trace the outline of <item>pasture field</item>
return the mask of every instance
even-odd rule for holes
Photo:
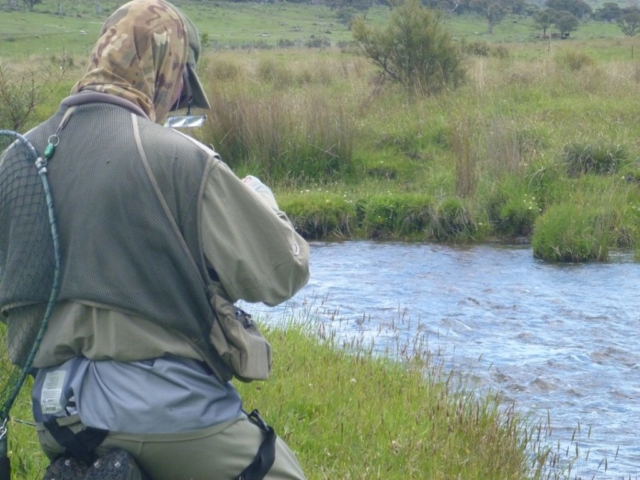
[[[306,46],[315,39],[324,39],[333,46],[352,41],[351,33],[348,27],[337,20],[336,11],[321,5],[310,5],[279,3],[237,3],[218,1],[191,1],[177,0],[173,2],[186,12],[209,41],[210,47],[215,49],[248,47],[252,45],[278,47],[278,42],[287,41],[299,46]],[[5,57],[36,55],[87,54],[94,42],[106,17],[125,1],[100,2],[100,11],[96,12],[94,3],[86,0],[60,0],[62,15],[57,14],[57,2],[46,0],[40,4],[36,4],[32,13],[23,7],[20,11],[0,10],[0,56]],[[493,35],[488,35],[486,21],[478,16],[444,16],[443,21],[454,37],[459,39],[514,43],[533,42],[535,36],[540,34],[531,18],[523,16],[511,16],[495,27]],[[571,35],[578,40],[622,37],[620,30],[614,23],[587,22]],[[381,6],[370,8],[366,15],[368,20],[375,24],[383,24],[388,17],[389,9]]]

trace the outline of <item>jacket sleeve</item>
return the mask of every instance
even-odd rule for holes
[[[309,248],[307,242],[297,234],[287,217],[277,207],[274,201],[270,201],[246,185],[220,160],[211,170],[204,189],[201,219],[203,249],[206,258],[214,268],[232,302],[240,299],[250,302],[261,302],[273,306],[289,299],[308,282],[309,274]]]

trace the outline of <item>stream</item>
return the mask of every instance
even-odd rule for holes
[[[322,322],[345,338],[356,336],[374,341],[377,349],[393,356],[394,344],[412,345],[418,337],[446,368],[466,373],[477,392],[497,392],[505,404],[515,403],[515,410],[552,423],[549,444],[575,453],[576,443],[582,458],[573,466],[571,478],[635,478],[640,475],[640,322],[640,268],[631,254],[617,254],[608,263],[554,264],[534,260],[530,247],[486,245],[460,247],[429,244],[354,242],[311,244],[311,278],[307,286],[282,307],[258,309],[270,319],[282,318],[284,312],[308,311],[314,305],[313,321]],[[248,305],[255,313],[257,305]]]

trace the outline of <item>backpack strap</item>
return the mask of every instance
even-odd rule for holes
[[[265,433],[265,437],[259,448],[257,453],[252,463],[237,477],[233,480],[263,480],[271,468],[275,460],[275,442],[277,437],[273,428],[266,424],[259,414],[258,410],[254,410],[249,414],[247,414],[248,418],[261,428]]]
[[[91,465],[98,457],[94,451],[104,440],[110,431],[96,428],[89,427],[75,434],[67,427],[61,427],[55,418],[44,423],[44,425],[58,443],[65,448],[65,455],[69,455],[87,465]]]

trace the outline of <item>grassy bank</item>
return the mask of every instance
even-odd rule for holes
[[[370,348],[355,341],[341,346],[330,334],[318,337],[304,328],[295,327],[284,330],[271,330],[268,335],[277,353],[276,370],[271,381],[263,385],[248,385],[241,389],[245,404],[258,406],[296,451],[310,479],[452,479],[513,479],[536,475],[537,465],[532,464],[526,450],[532,436],[525,432],[526,423],[512,412],[500,413],[494,398],[477,398],[472,392],[453,386],[457,380],[431,360],[430,354],[420,349],[404,354],[401,363],[372,355]],[[408,351],[412,346],[397,345],[397,351]],[[542,464],[544,449],[538,444]]]
[[[375,69],[350,46],[335,47],[351,37],[346,27],[333,21],[334,12],[321,6],[196,4],[184,3],[202,32],[206,44],[201,73],[214,104],[206,127],[190,133],[214,147],[237,173],[259,175],[274,187],[279,202],[299,230],[309,239],[365,238],[455,242],[532,241],[535,256],[554,261],[607,260],[610,249],[638,249],[640,237],[640,132],[637,100],[640,93],[640,67],[633,53],[636,42],[596,22],[584,23],[570,40],[536,41],[531,38],[533,27],[527,19],[510,19],[497,27],[495,36],[483,35],[481,18],[453,16],[445,21],[464,51],[467,80],[462,87],[435,97],[413,96],[380,79]],[[51,92],[38,104],[22,131],[53,112],[58,101],[81,74],[86,57],[56,43],[56,36],[47,37],[56,53],[44,53],[32,37],[33,25],[25,20],[19,26],[25,36],[3,41],[4,68],[11,83],[36,71],[44,77],[63,67],[63,81],[40,80]],[[295,46],[307,34],[319,39],[318,29],[331,29],[332,48],[320,43],[314,48],[265,48],[278,46],[249,44],[259,17],[272,42],[277,36]],[[17,22],[23,14],[37,19],[43,29],[51,27],[50,18],[65,22],[101,22],[102,15],[83,10],[78,16],[20,12],[0,12]],[[234,36],[246,45],[241,49],[221,49],[219,35]],[[384,22],[385,9],[373,9],[369,16],[373,22]],[[91,44],[98,32],[86,30],[82,40]],[[22,41],[22,57],[14,52]],[[23,54],[39,47],[39,54]]]
[[[450,479],[454,478],[494,480],[507,479],[542,478],[552,456],[538,438],[539,432],[511,410],[501,412],[496,399],[479,397],[463,388],[454,374],[445,371],[425,352],[413,345],[396,345],[394,350],[408,352],[397,362],[373,355],[369,346],[355,341],[343,346],[329,334],[310,331],[308,327],[294,326],[286,329],[271,329],[266,333],[274,348],[275,360],[273,375],[269,382],[238,385],[247,409],[259,408],[262,414],[296,453],[309,479]],[[40,479],[47,462],[37,446],[33,427],[20,423],[11,423],[10,447],[15,479]],[[26,388],[12,417],[18,419],[31,420]]]
[[[535,60],[473,55],[467,56],[468,80],[464,87],[436,97],[413,97],[389,85],[381,85],[369,63],[349,52],[333,53],[280,52],[242,55],[217,53],[209,57],[206,74],[215,103],[208,125],[197,136],[214,146],[238,173],[256,173],[277,186],[278,200],[299,230],[309,238],[358,238],[469,241],[532,239],[536,256],[559,261],[605,260],[612,248],[637,248],[640,231],[638,115],[634,100],[640,91],[638,67],[634,61],[601,61],[583,52],[579,44],[563,43]],[[508,51],[522,46],[503,46]],[[613,49],[620,40],[608,42]]]

